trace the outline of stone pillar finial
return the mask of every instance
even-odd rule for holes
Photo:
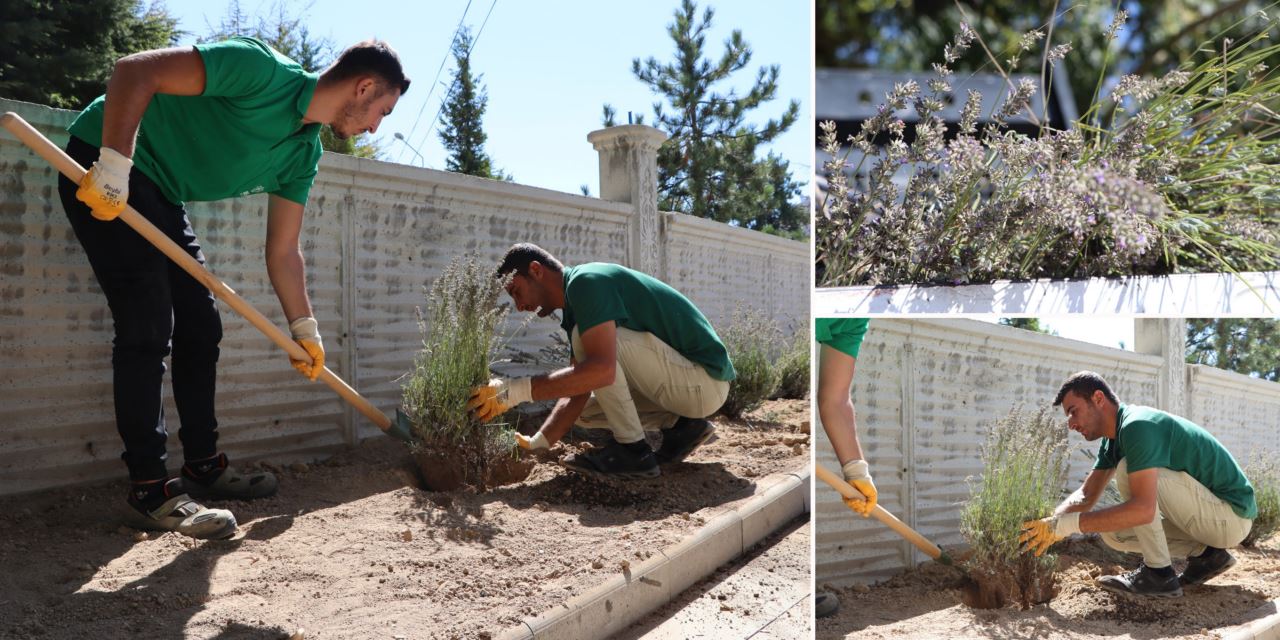
[[[588,134],[587,139],[599,153],[600,197],[606,200],[633,205],[633,214],[628,235],[627,263],[630,267],[663,279],[661,248],[662,244],[660,218],[657,206],[657,150],[668,137],[663,131],[644,125],[621,125],[594,131]]]

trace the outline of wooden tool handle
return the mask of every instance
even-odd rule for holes
[[[873,509],[870,515],[889,527],[933,559],[945,562],[949,564],[950,560],[942,550],[886,510],[878,504]],[[841,477],[830,471],[821,465],[815,463],[815,472],[819,478],[847,499],[863,500],[863,494],[849,484]]]
[[[131,227],[244,318],[296,360],[312,361],[312,357],[302,347],[188,254],[133,208],[127,205],[119,218]],[[78,185],[87,171],[17,114],[9,112],[0,116],[0,124],[27,146]],[[384,431],[391,427],[390,419],[325,366],[318,377]]]

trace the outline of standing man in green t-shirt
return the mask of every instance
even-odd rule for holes
[[[522,448],[545,449],[559,441],[573,425],[611,430],[615,442],[601,450],[565,461],[566,467],[585,474],[624,478],[648,478],[660,475],[660,464],[682,461],[712,435],[713,427],[705,418],[720,408],[736,375],[726,349],[704,315],[682,293],[649,275],[614,264],[593,262],[568,268],[539,246],[527,243],[511,246],[498,269],[499,277],[512,276],[507,289],[517,308],[543,317],[562,309],[561,326],[569,337],[572,349],[570,367],[531,378],[495,379],[473,390],[469,407],[481,420],[488,420],[521,403],[533,400],[560,399],[549,417],[533,438],[519,438]],[[655,453],[645,440],[645,431],[662,430],[662,444]]]
[[[1099,585],[1112,591],[1162,597],[1181,597],[1183,586],[1203,583],[1232,567],[1236,559],[1225,549],[1238,545],[1247,535],[1258,512],[1252,486],[1231,454],[1208,432],[1186,419],[1149,407],[1121,404],[1101,375],[1087,371],[1074,374],[1061,386],[1053,405],[1063,407],[1070,428],[1090,441],[1103,439],[1093,469],[1080,488],[1056,508],[1054,516],[1024,523],[1022,540],[1039,555],[1055,542],[1073,533],[1098,532],[1107,545],[1120,551],[1142,553],[1144,564],[1127,574],[1098,577]],[[1113,475],[1123,503],[1107,508],[1091,511]],[[1180,576],[1171,567],[1171,556],[1188,557],[1187,567]]]
[[[816,318],[815,323],[815,340],[820,344],[817,403],[819,419],[841,466],[844,479],[863,496],[862,500],[844,499],[845,504],[866,518],[876,506],[878,494],[869,472],[858,437],[855,410],[852,402],[851,389],[856,363],[869,323],[867,318]],[[835,595],[827,591],[818,591],[815,597],[815,616],[822,617],[833,615],[839,606]]]
[[[323,368],[324,350],[305,287],[304,262],[299,245],[304,206],[321,158],[320,126],[327,123],[340,138],[374,131],[409,86],[396,53],[383,41],[366,41],[350,47],[322,74],[311,73],[254,38],[234,38],[228,41],[137,53],[118,60],[104,95],[87,107],[70,126],[67,153],[81,165],[93,164],[79,186],[61,176],[58,190],[71,225],[106,296],[115,324],[112,361],[116,419],[132,484],[128,499],[127,522],[140,528],[176,531],[199,539],[232,536],[237,524],[229,510],[204,508],[189,497],[252,499],[274,494],[277,480],[268,472],[245,475],[234,470],[218,450],[214,401],[216,370],[222,329],[213,294],[125,224],[113,222],[127,203],[201,263],[205,260],[182,203],[188,200],[207,201],[262,192],[269,193],[265,250],[267,270],[295,340],[313,357],[311,362],[293,361],[293,366],[314,381]],[[167,480],[165,421],[160,403],[165,357],[171,355],[173,395],[182,423],[179,433],[185,460],[180,478]]]

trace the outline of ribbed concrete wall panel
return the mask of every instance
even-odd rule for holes
[[[325,341],[327,365],[389,414],[399,402],[400,382],[421,342],[414,308],[426,305],[424,289],[454,257],[473,251],[493,265],[512,242],[535,241],[571,264],[593,261],[626,263],[632,206],[542,189],[325,153],[306,208],[301,243],[306,262],[308,292]],[[0,414],[0,495],[123,476],[111,391],[111,315],[80,246],[65,219],[53,169],[8,134],[0,133]],[[224,328],[217,393],[222,448],[235,458],[311,459],[376,433],[376,428],[323,384],[308,382],[292,369],[285,354],[222,303]],[[212,272],[277,325],[286,325],[264,264],[267,195],[208,203],[188,203],[188,212]],[[786,272],[744,271],[740,288],[787,297],[785,303],[764,300],[766,308],[790,308],[799,317],[808,310],[806,245],[712,223],[669,228],[666,242],[675,247],[705,242],[711,228],[725,231],[716,237],[716,249],[745,263],[768,263]],[[560,331],[556,322],[516,312],[508,322],[514,350],[536,355]],[[0,111],[16,111],[60,146],[75,113],[0,99]],[[716,300],[724,279],[691,277],[677,286],[696,301]],[[181,464],[177,414],[166,400],[171,466]],[[505,371],[529,373],[552,365],[505,364]],[[778,254],[806,256],[779,262]],[[690,255],[684,248],[666,255]],[[803,282],[803,287],[775,284]]]
[[[1050,404],[1062,380],[1075,371],[1091,369],[1107,378],[1125,403],[1156,405],[1160,358],[976,321],[872,319],[857,365],[853,393],[861,442],[885,508],[937,544],[945,546],[963,543],[959,528],[960,511],[969,494],[969,481],[981,476],[980,449],[990,427],[1019,403],[1029,412]],[[926,558],[877,522],[852,515],[829,488],[817,487],[817,580],[838,585],[880,581]],[[1190,417],[1216,435],[1233,453],[1264,449],[1276,450],[1280,423],[1280,385],[1200,366],[1189,366],[1190,395],[1195,406]],[[1067,489],[1075,489],[1090,470],[1096,447],[1071,433]],[[839,466],[823,431],[818,430],[816,460],[834,470]]]
[[[737,304],[756,309],[773,317],[783,331],[794,331],[808,325],[811,259],[807,244],[730,226],[678,213],[666,213],[665,218],[669,240],[666,246],[666,281],[689,296],[719,331],[727,328]]]
[[[1277,384],[1203,365],[1190,365],[1188,369],[1188,383],[1187,396],[1190,407],[1189,418],[1207,429],[1227,447],[1240,464],[1246,465],[1252,457],[1268,453],[1273,460],[1280,455],[1280,394],[1276,393]]]

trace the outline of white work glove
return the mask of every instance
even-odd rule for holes
[[[325,353],[321,337],[318,331],[318,324],[314,317],[300,317],[289,324],[293,340],[304,348],[314,361],[312,362],[290,358],[292,366],[312,381],[316,380],[324,368]]]
[[[530,450],[546,450],[550,448],[550,444],[543,433],[540,431],[530,438],[518,433],[515,436],[518,445],[521,449]]]
[[[878,494],[869,474],[869,464],[864,460],[852,460],[841,467],[845,480],[863,495],[864,500],[848,499],[843,500],[847,506],[864,517],[868,516],[876,506]]]
[[[108,147],[102,147],[98,159],[84,176],[76,193],[77,199],[89,206],[92,216],[99,220],[112,221],[122,213],[127,202],[129,191],[129,176],[133,163],[131,159]]]
[[[480,422],[487,422],[500,415],[519,404],[531,401],[531,378],[525,377],[512,379],[498,378],[491,379],[488,384],[473,387],[466,409]]]

